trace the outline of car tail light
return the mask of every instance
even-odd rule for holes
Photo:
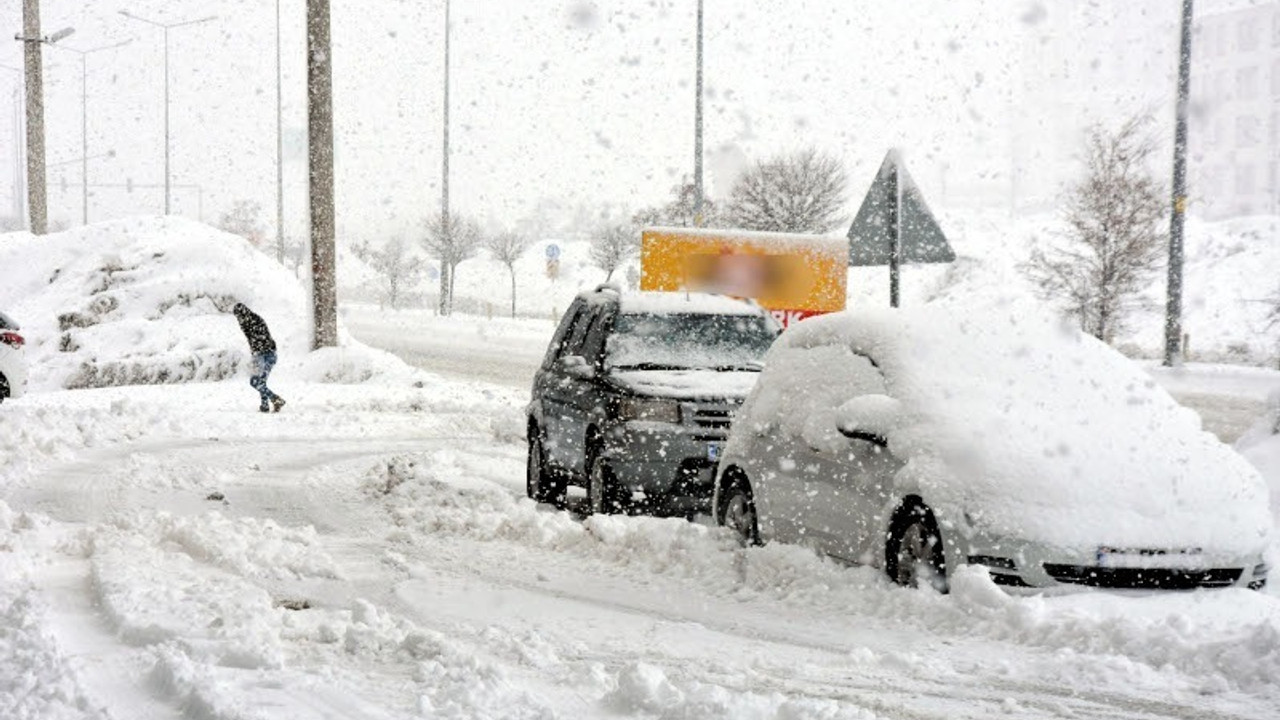
[[[25,341],[23,337],[15,332],[5,331],[0,333],[0,343],[11,346],[16,349],[20,348],[24,345]]]

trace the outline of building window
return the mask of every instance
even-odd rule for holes
[[[1254,51],[1258,46],[1258,28],[1256,23],[1251,20],[1243,20],[1238,25],[1237,42],[1239,50],[1243,52]]]
[[[1254,169],[1252,165],[1244,164],[1236,166],[1235,179],[1235,194],[1238,196],[1248,195],[1254,193]]]
[[[1244,101],[1254,100],[1257,97],[1259,72],[1257,67],[1245,67],[1236,71],[1236,99]]]

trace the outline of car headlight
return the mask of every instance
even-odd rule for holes
[[[619,400],[617,417],[623,421],[640,421],[661,422],[677,424],[681,421],[680,403],[671,400],[642,398],[626,398]]]

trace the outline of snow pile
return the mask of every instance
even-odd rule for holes
[[[1236,559],[1261,553],[1271,529],[1265,486],[1247,462],[1200,428],[1197,416],[1180,406],[1136,365],[1105,345],[1061,323],[1046,322],[1013,307],[1001,313],[955,313],[926,308],[841,313],[806,321],[784,335],[770,352],[762,380],[737,421],[760,426],[782,417],[781,424],[808,433],[814,403],[799,402],[785,375],[796,372],[797,362],[824,355],[803,372],[817,397],[840,394],[830,383],[852,359],[848,351],[868,355],[886,379],[888,394],[902,403],[898,430],[888,437],[894,454],[907,462],[898,479],[922,490],[927,503],[957,519],[965,512],[980,526],[995,534],[1090,551],[1101,544],[1129,548],[1203,548],[1207,555]],[[854,395],[853,389],[844,387],[840,403]]]
[[[1270,509],[1276,523],[1280,525],[1280,392],[1276,392],[1269,400],[1269,409],[1237,443],[1236,447],[1259,471],[1269,485],[1271,504]],[[1272,560],[1280,562],[1280,552]]]
[[[232,376],[248,358],[245,341],[228,309],[236,301],[244,302],[267,319],[284,355],[305,353],[311,328],[303,321],[306,296],[294,276],[241,238],[179,217],[123,219],[39,237],[16,233],[0,237],[0,306],[24,324],[33,389],[72,388],[214,380]]]

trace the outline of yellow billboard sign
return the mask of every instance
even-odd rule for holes
[[[753,299],[769,310],[785,326],[811,315],[843,310],[846,302],[848,246],[847,239],[808,235],[697,228],[648,228],[642,231],[640,289],[646,291],[689,291],[708,292]]]

